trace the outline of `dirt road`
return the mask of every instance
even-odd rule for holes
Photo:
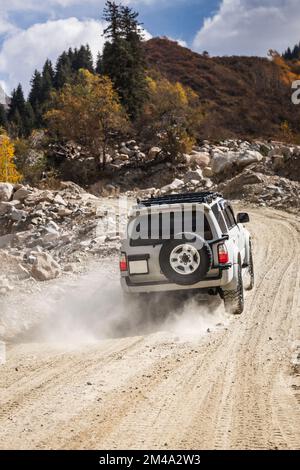
[[[254,238],[256,273],[256,288],[246,296],[246,311],[241,317],[227,318],[218,305],[218,314],[206,313],[197,333],[197,322],[190,326],[194,335],[184,335],[183,320],[177,316],[173,323],[165,319],[152,325],[128,327],[127,334],[114,334],[111,338],[107,329],[102,335],[105,339],[65,344],[62,337],[58,342],[46,342],[37,336],[20,338],[8,347],[6,365],[0,367],[0,448],[67,449],[103,449],[108,448],[151,449],[300,449],[300,360],[300,331],[299,324],[300,304],[299,267],[300,261],[299,218],[267,209],[251,210],[252,218],[251,230]],[[189,319],[188,306],[180,315]],[[99,294],[99,312],[101,312],[101,291]],[[201,318],[201,305],[197,314]],[[110,301],[113,306],[113,293]]]

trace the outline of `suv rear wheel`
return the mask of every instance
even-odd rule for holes
[[[236,290],[223,290],[222,293],[222,299],[223,297],[226,312],[231,314],[238,315],[242,314],[244,309],[244,290],[243,283],[242,268],[239,263],[238,274],[238,284]]]
[[[245,285],[245,289],[248,291],[252,290],[254,287],[254,283],[255,279],[254,274],[254,267],[253,258],[252,245],[250,241],[249,246],[249,263],[246,269],[247,269],[247,271],[245,275],[245,281],[246,279]]]

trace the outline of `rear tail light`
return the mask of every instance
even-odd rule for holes
[[[227,264],[229,261],[229,256],[228,251],[225,245],[223,244],[218,246],[218,256],[219,264]]]
[[[120,258],[120,271],[123,272],[129,271],[128,270],[127,258],[126,253],[121,253]]]

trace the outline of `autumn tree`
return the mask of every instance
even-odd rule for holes
[[[293,65],[285,60],[277,51],[271,49],[268,51],[268,55],[273,62],[278,68],[280,79],[285,85],[289,86],[291,85],[293,81],[295,81],[299,79],[299,74],[294,72],[293,67]]]
[[[117,133],[126,128],[127,124],[127,117],[119,101],[118,94],[114,91],[112,82],[108,77],[93,75],[88,70],[81,69],[78,74],[78,78],[74,84],[67,84],[59,91],[53,94],[53,107],[45,116],[49,126],[51,133],[60,139],[68,140],[72,140],[79,143],[87,148],[92,156],[96,158],[100,168],[104,169],[106,162],[107,152],[110,144]]]
[[[190,152],[196,141],[204,115],[198,96],[195,92],[179,83],[172,83],[166,79],[160,77],[157,79],[148,78],[148,92],[149,98],[143,109],[143,115],[139,122],[140,133],[142,138],[160,146],[165,156],[172,160],[180,159],[183,154]]]
[[[11,142],[9,137],[5,134],[1,134],[0,137],[0,181],[5,182],[16,183],[20,181],[22,177],[17,170],[14,161],[14,146]]]

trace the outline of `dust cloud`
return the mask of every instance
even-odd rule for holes
[[[49,286],[22,305],[15,306],[13,321],[15,341],[46,342],[63,343],[72,347],[85,343],[93,343],[104,339],[131,336],[141,336],[161,332],[170,334],[180,340],[194,339],[204,334],[217,326],[223,326],[227,322],[222,303],[218,296],[201,298],[185,296],[174,293],[158,294],[139,297],[128,297],[122,293],[117,273],[98,268],[79,278],[62,282]],[[6,312],[9,330],[10,313]]]

